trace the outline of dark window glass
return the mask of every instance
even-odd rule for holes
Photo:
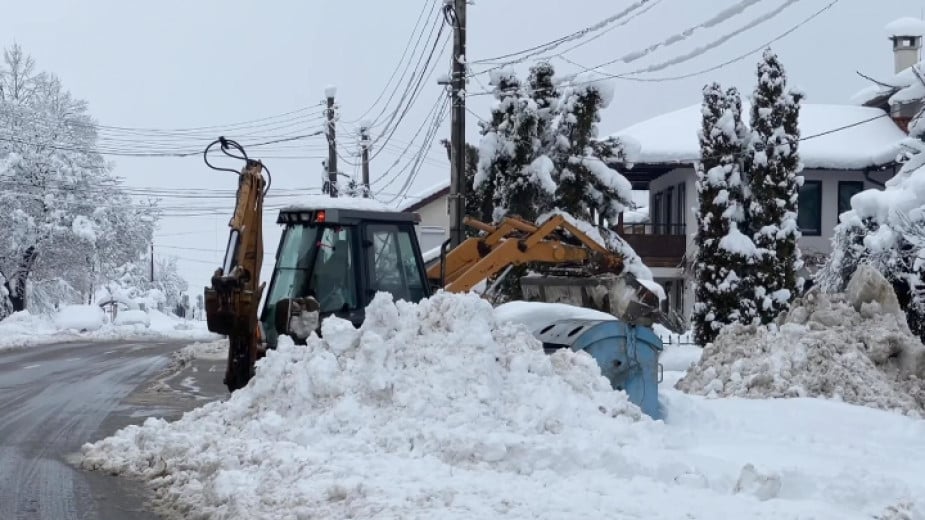
[[[370,298],[378,291],[391,293],[396,301],[400,299],[415,302],[424,297],[425,285],[424,277],[413,248],[411,227],[392,225],[375,225],[368,228],[369,239],[372,244],[371,251],[372,256],[370,264]]]
[[[851,209],[850,201],[852,196],[864,190],[864,183],[861,181],[840,181],[838,184],[838,215]]]
[[[804,236],[817,236],[821,235],[821,210],[822,196],[821,181],[805,181],[800,190],[798,200],[798,226]]]

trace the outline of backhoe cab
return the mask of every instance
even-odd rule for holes
[[[276,257],[276,263],[260,322],[266,346],[274,349],[281,334],[289,335],[298,343],[303,343],[312,331],[318,331],[321,320],[332,315],[347,319],[359,328],[364,319],[364,310],[378,291],[390,293],[396,298],[415,303],[431,294],[414,227],[419,220],[418,214],[319,206],[315,207],[295,207],[281,211],[277,222],[285,226]]]

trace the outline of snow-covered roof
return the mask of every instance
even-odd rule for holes
[[[282,211],[297,211],[315,209],[352,209],[378,211],[389,211],[394,212],[396,209],[374,199],[343,196],[334,198],[325,195],[321,196],[308,196],[303,198],[297,202],[283,208]]]
[[[910,17],[902,17],[891,22],[884,27],[889,36],[920,36],[925,34],[925,21],[918,18]]]
[[[402,211],[411,211],[417,208],[422,203],[437,196],[442,192],[449,189],[449,180],[446,180],[431,186],[400,202],[399,209]]]
[[[802,140],[799,144],[799,154],[806,168],[839,169],[861,169],[889,164],[896,159],[901,141],[907,137],[883,111],[877,108],[847,105],[801,104],[799,124]],[[636,164],[690,164],[700,159],[698,133],[702,123],[701,104],[696,104],[638,123],[618,132],[614,136],[626,136],[639,144],[638,156],[631,158]],[[862,124],[816,137],[809,137],[868,120]],[[743,116],[747,125],[749,110],[749,102],[743,102]]]

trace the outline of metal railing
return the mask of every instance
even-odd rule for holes
[[[622,227],[618,227],[618,233],[622,235],[657,235],[680,236],[686,235],[686,224],[682,223],[638,223],[628,224],[624,223]]]

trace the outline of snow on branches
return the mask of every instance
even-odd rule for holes
[[[489,185],[493,201],[493,221],[513,213],[531,220],[555,207],[588,222],[597,222],[601,219],[616,221],[619,213],[631,203],[631,185],[621,174],[607,164],[621,155],[621,143],[613,139],[598,141],[599,112],[613,99],[613,87],[607,82],[583,74],[566,81],[558,79],[552,66],[544,61],[532,67],[525,86],[508,67],[493,71],[491,78],[495,99],[490,120],[482,124],[482,137],[479,148],[479,165],[473,188],[483,191]]]
[[[0,309],[24,310],[31,287],[37,300],[49,301],[49,295],[35,294],[49,287],[55,298],[86,299],[115,266],[137,259],[146,249],[151,238],[157,215],[153,203],[136,203],[118,187],[107,163],[96,150],[97,134],[85,102],[72,97],[55,76],[35,70],[35,63],[17,45],[4,52],[4,63],[0,65],[0,205],[4,210],[0,216],[0,274],[4,287]]]
[[[756,315],[756,305],[753,298],[754,290],[750,273],[757,260],[758,252],[750,237],[742,233],[740,226],[745,229],[745,186],[739,164],[739,156],[743,147],[744,130],[741,121],[741,101],[735,88],[724,92],[719,84],[713,83],[703,89],[703,120],[699,135],[701,150],[701,160],[697,166],[697,189],[699,200],[698,228],[696,233],[697,255],[695,262],[696,292],[692,319],[696,341],[703,346],[712,342],[724,325],[735,323],[749,323]]]
[[[754,243],[761,249],[761,258],[756,272],[760,303],[758,308],[762,323],[769,323],[779,314],[789,308],[789,300],[796,294],[797,284],[796,272],[802,267],[798,245],[800,234],[797,225],[797,203],[803,179],[799,174],[802,169],[798,153],[799,130],[798,126],[799,104],[802,93],[786,89],[786,75],[778,57],[768,48],[758,65],[758,82],[751,107],[751,132],[747,145],[746,161],[752,200],[748,207],[748,218]]]

